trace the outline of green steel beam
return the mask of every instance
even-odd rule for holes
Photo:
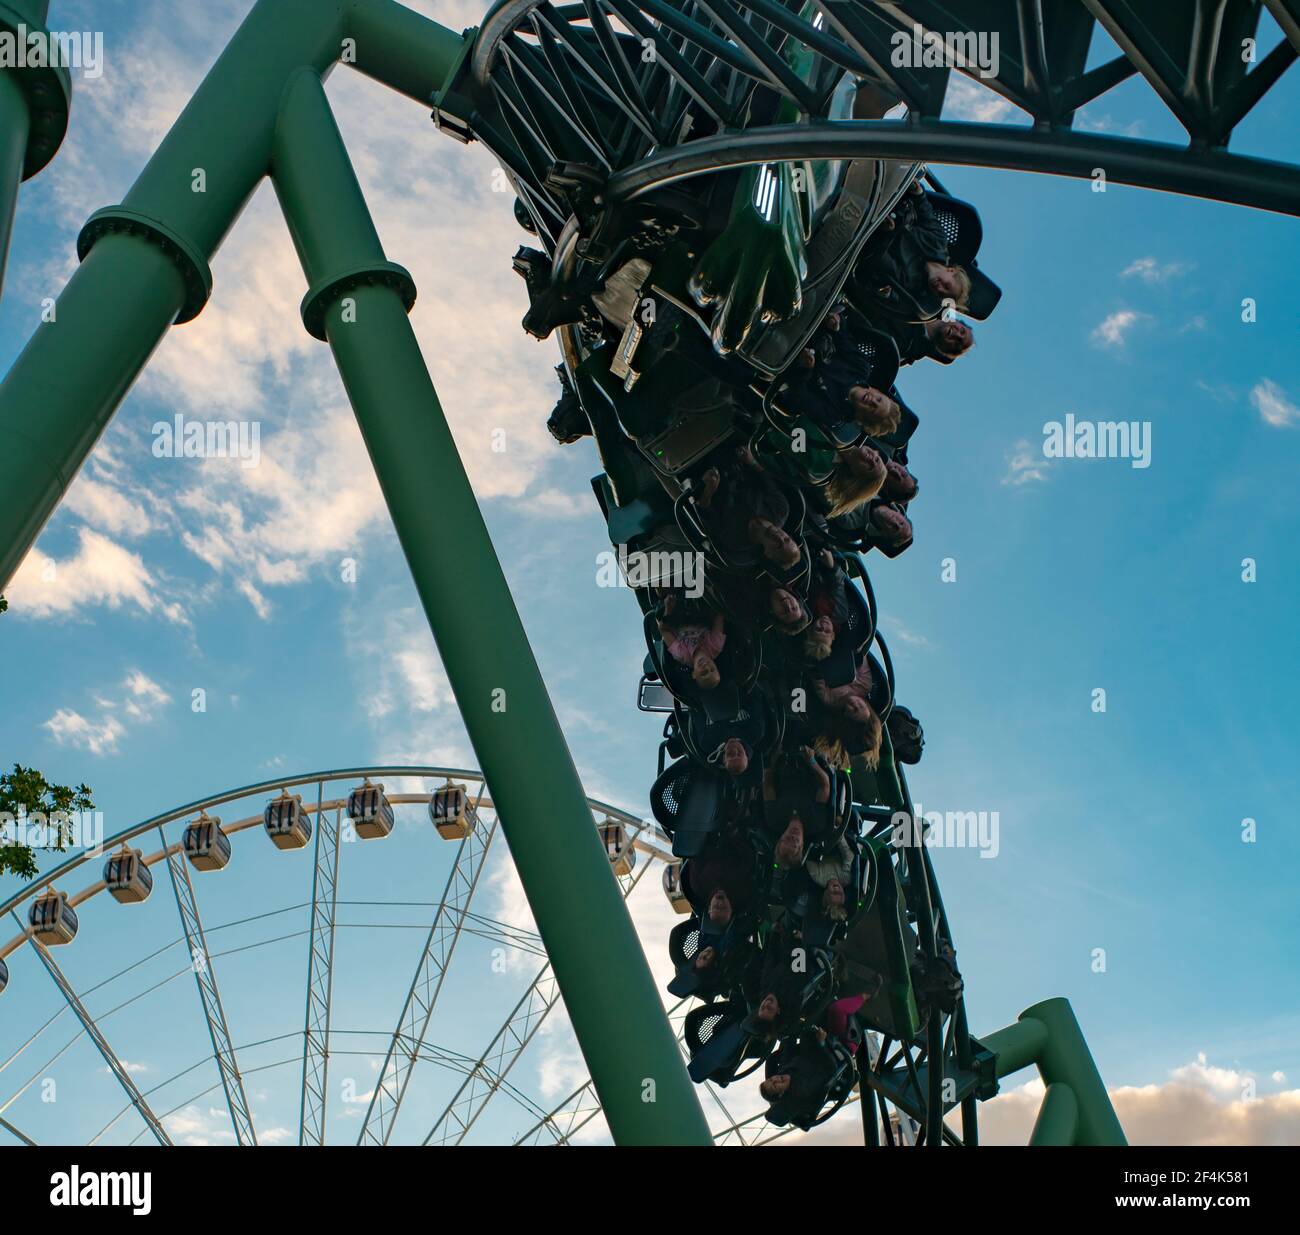
[[[462,38],[390,0],[258,0],[120,206],[95,214],[78,241],[82,264],[57,301],[54,321],[43,324],[14,364],[0,390],[0,587],[9,581],[170,325],[197,316],[211,291],[210,259],[270,167],[276,116],[287,82],[303,66],[325,77],[341,55],[364,72],[410,95],[433,94],[460,53]]]
[[[982,1044],[996,1056],[996,1075],[999,1080],[1036,1063],[1043,1053],[1046,1041],[1046,1028],[1042,1022],[1033,1019],[1027,1020],[1022,1017],[1015,1024],[981,1037]]]
[[[711,1139],[661,1003],[506,582],[407,316],[415,292],[407,273],[387,260],[318,76],[302,69],[291,82],[281,107],[274,158],[274,182],[310,287],[302,311],[310,333],[329,340],[513,857],[612,1133],[619,1144],[709,1144]]]

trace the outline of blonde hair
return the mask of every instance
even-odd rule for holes
[[[878,475],[861,475],[846,461],[839,461],[825,485],[825,493],[830,503],[829,517],[833,518],[847,514],[879,494],[887,475],[886,469],[882,466]]]
[[[803,652],[806,658],[815,661],[822,661],[831,655],[833,648],[834,637],[827,639],[820,638],[816,632],[806,634],[803,645]]]
[[[830,766],[837,771],[848,771],[850,764],[850,759],[842,742],[839,738],[828,735],[819,735],[814,738],[813,747],[816,752],[824,757]]]
[[[957,308],[966,310],[972,290],[972,281],[969,274],[963,266],[953,263],[951,269],[959,285],[959,291],[955,299]]]
[[[839,922],[846,921],[849,916],[845,905],[828,904],[829,891],[824,889],[821,901],[821,907],[823,912],[830,920]]]
[[[857,422],[873,437],[883,437],[894,433],[898,428],[901,417],[901,407],[898,402],[886,396],[887,407],[883,412],[871,411],[857,417]]]

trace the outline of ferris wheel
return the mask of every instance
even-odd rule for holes
[[[21,1143],[169,1144],[192,1141],[451,1145],[464,1143],[563,1144],[604,1134],[600,1104],[586,1071],[557,1096],[529,1065],[528,1052],[563,1003],[533,924],[489,912],[513,874],[487,786],[474,770],[391,765],[321,771],[230,789],[141,821],[73,856],[0,904],[14,932],[0,948],[0,1133]],[[588,799],[622,894],[687,913],[670,844],[655,825],[607,803]],[[765,1122],[757,1096],[709,1085],[706,1103],[717,1142],[756,1145],[787,1134]],[[459,1022],[466,987],[495,988],[494,1006],[473,1017],[473,1036]],[[361,971],[379,970],[358,997],[348,990],[346,949],[365,957]],[[393,864],[440,893],[436,900],[406,900]],[[679,1040],[694,999],[666,1005]],[[458,979],[486,957],[504,980]],[[892,1113],[903,1140],[915,1127],[905,1113]],[[360,1090],[350,1075],[360,1069],[373,1080]]]

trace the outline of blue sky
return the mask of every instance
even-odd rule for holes
[[[956,848],[935,855],[978,1034],[1049,994],[1069,996],[1130,1128],[1163,1137],[1300,1138],[1300,981],[1294,964],[1297,772],[1295,483],[1300,431],[1294,219],[1146,191],[1003,172],[938,168],[948,188],[982,209],[985,265],[1006,295],[967,359],[906,369],[899,387],[923,420],[911,457],[921,484],[913,549],[871,566],[904,701],[925,723],[928,750],[911,783],[925,809],[998,812],[998,857]],[[470,766],[472,756],[329,355],[298,323],[303,280],[269,187],[261,190],[214,263],[216,295],[200,319],[170,334],[12,589],[2,632],[9,708],[0,720],[0,757],[91,785],[110,832],[207,793],[296,771],[397,761]],[[589,793],[643,811],[659,726],[633,708],[644,648],[632,595],[595,586],[596,557],[608,544],[586,482],[598,467],[588,443],[561,450],[545,435],[556,355],[518,329],[526,301],[508,259],[522,240],[485,151],[440,140],[422,109],[342,70],[328,88],[390,257],[411,269],[422,292],[412,318]],[[0,367],[6,369],[73,268],[74,235],[91,211],[120,198],[249,5],[227,0],[168,17],[155,1],[56,0],[55,25],[107,31],[105,76],[77,83],[70,138],[52,166],[23,190],[0,322]],[[338,1027],[391,1028],[431,910],[384,908],[385,929],[343,931]],[[306,939],[231,957],[222,983],[236,1040],[250,1043],[300,1028]],[[449,851],[411,811],[390,842],[349,847],[343,895],[353,899],[436,900]],[[197,1001],[187,977],[113,1016],[111,1037],[144,1078],[163,1078],[202,1057]],[[307,900],[311,863],[248,835],[231,871],[198,884],[210,925]],[[497,974],[476,942],[438,1014],[439,1044],[475,1056],[531,976],[521,956]],[[172,906],[159,896],[139,910],[88,909],[84,939],[60,955],[80,989],[178,935]],[[83,1044],[52,1066],[64,1096],[44,1105],[33,1088],[6,1115],[39,1139],[67,1123],[92,1135],[120,1105],[113,1083]],[[153,458],[151,426],[174,415],[259,422],[263,463]],[[1152,464],[1042,457],[1043,426],[1065,417],[1149,423]],[[47,979],[20,953],[0,1009],[0,1063],[59,1003]],[[1296,159],[1294,70],[1234,137],[1234,150]],[[561,1018],[518,1068],[521,1087],[556,1101],[583,1076]],[[1176,125],[1133,81],[1084,114],[1085,125],[1175,141]],[[264,1127],[296,1127],[293,1067],[257,1074]],[[657,973],[670,917],[654,873],[632,902]],[[480,912],[524,923],[527,909],[499,854]],[[954,115],[1014,121],[1014,110],[963,82],[949,103]],[[426,1064],[411,1099],[411,1135],[450,1083]],[[475,20],[475,4],[413,4],[455,29]],[[1034,1095],[1032,1085],[991,1117],[1019,1129]],[[177,1135],[219,1137],[205,1100]],[[16,1087],[35,1050],[0,1074],[0,1105]],[[359,1055],[335,1062],[365,1092],[371,1065]],[[508,1138],[528,1121],[503,1111],[484,1132]],[[300,908],[269,920],[290,936],[306,925]],[[229,940],[265,938],[266,923],[229,928]],[[1258,821],[1257,842],[1241,842],[1244,817]],[[1257,561],[1258,582],[1242,582],[1242,559]],[[148,986],[143,967],[119,991]]]

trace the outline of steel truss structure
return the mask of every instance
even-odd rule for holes
[[[241,1074],[238,1067],[217,983],[213,960],[207,944],[187,863],[181,846],[169,846],[160,827],[159,832],[183,928],[186,949],[193,970],[213,1048],[213,1055],[219,1071],[237,1141],[241,1145],[256,1145],[256,1137]]]
[[[593,175],[586,192],[608,203],[633,200],[689,178],[754,164],[854,157],[961,164],[1095,178],[1300,215],[1300,166],[1230,152],[1230,137],[1291,65],[1300,50],[1300,4],[1291,0],[1203,0],[1154,5],[1127,0],[772,0],[594,0],[557,6],[542,0],[505,0],[488,13],[464,68],[438,98],[435,119],[455,137],[484,141],[508,172],[540,236],[553,253],[573,211],[571,166],[587,166]],[[1079,112],[1131,79],[1141,80],[1187,132],[1186,147],[1076,129]],[[964,74],[1024,113],[1021,124],[972,123],[941,118],[954,73]],[[882,104],[906,107],[905,119],[833,116],[835,88],[845,72],[875,88]],[[756,121],[752,103],[761,90],[799,115],[793,124]],[[795,45],[816,57],[816,71],[805,80],[779,54]],[[1090,52],[1098,30],[1114,41],[1118,54],[1089,69]],[[1259,47],[1259,21],[1265,7],[1283,32],[1274,47]],[[977,59],[979,47],[995,47],[996,57]]]
[[[965,163],[1111,180],[1300,215],[1300,168],[1229,151],[1230,140],[1300,51],[1300,0],[1199,0],[1157,5],[1128,0],[669,0],[498,0],[478,28],[458,35],[389,0],[259,0],[123,203],[94,213],[77,241],[81,265],[57,302],[59,331],[39,330],[0,385],[0,585],[9,583],[165,332],[199,315],[214,290],[209,262],[259,183],[272,178],[306,276],[303,327],[333,351],[534,915],[549,964],[495,1044],[468,1066],[461,1108],[434,1126],[465,1134],[561,991],[614,1137],[622,1143],[703,1144],[711,1138],[601,845],[583,791],[407,317],[417,294],[409,273],[386,257],[322,87],[347,47],[351,66],[432,110],[441,131],[491,148],[519,195],[522,215],[559,267],[575,255],[599,269],[608,216],[676,202],[682,183],[742,166],[860,158]],[[961,1010],[930,1020],[924,1043],[885,1043],[859,1061],[868,1139],[891,1136],[888,1106],[918,1121],[924,1141],[974,1140],[973,1104],[991,1080],[1035,1062],[1049,1084],[1036,1138],[1104,1143],[1119,1131],[1068,1004],[1049,1000],[976,1045]],[[301,1066],[300,1141],[314,1144],[325,1135],[340,801],[324,801],[322,785],[355,771],[266,784],[318,784],[317,841]],[[20,185],[53,159],[68,125],[72,86],[65,70],[36,67],[0,70],[0,279]],[[386,1142],[430,1020],[458,931],[495,929],[469,913],[468,861],[444,923],[435,917],[362,1137]],[[254,1132],[187,871],[175,845],[163,844],[188,944],[208,960],[198,986],[237,1139],[251,1144]],[[1186,147],[1077,131],[1079,111],[1128,81],[1143,81],[1188,134]],[[941,118],[954,71],[975,79],[1026,114],[1025,126],[958,123]],[[901,857],[926,954],[951,935],[923,842]],[[32,945],[154,1135],[163,1129],[48,952]],[[49,0],[0,0],[0,30],[45,30]],[[587,1115],[591,1093],[578,1090],[569,1109],[535,1113],[543,1130],[563,1141]],[[640,1103],[624,1086],[628,1063],[658,1079],[658,1102]],[[844,114],[839,86],[851,78],[876,98],[870,114]],[[84,860],[75,858],[1,907],[11,909]],[[1118,47],[1118,56],[1089,64],[1098,30]],[[1282,32],[1274,47],[1257,46],[1265,9]],[[189,806],[124,833],[126,839],[194,812]],[[996,65],[979,58],[979,36],[997,37]],[[595,932],[572,922],[577,902],[602,926]],[[191,192],[192,167],[206,167],[210,192]],[[943,1118],[956,1105],[966,1125],[960,1138]],[[509,709],[495,707],[500,682],[509,683]],[[479,654],[485,637],[496,651],[490,668]],[[0,950],[1,959],[26,942],[26,932]]]

